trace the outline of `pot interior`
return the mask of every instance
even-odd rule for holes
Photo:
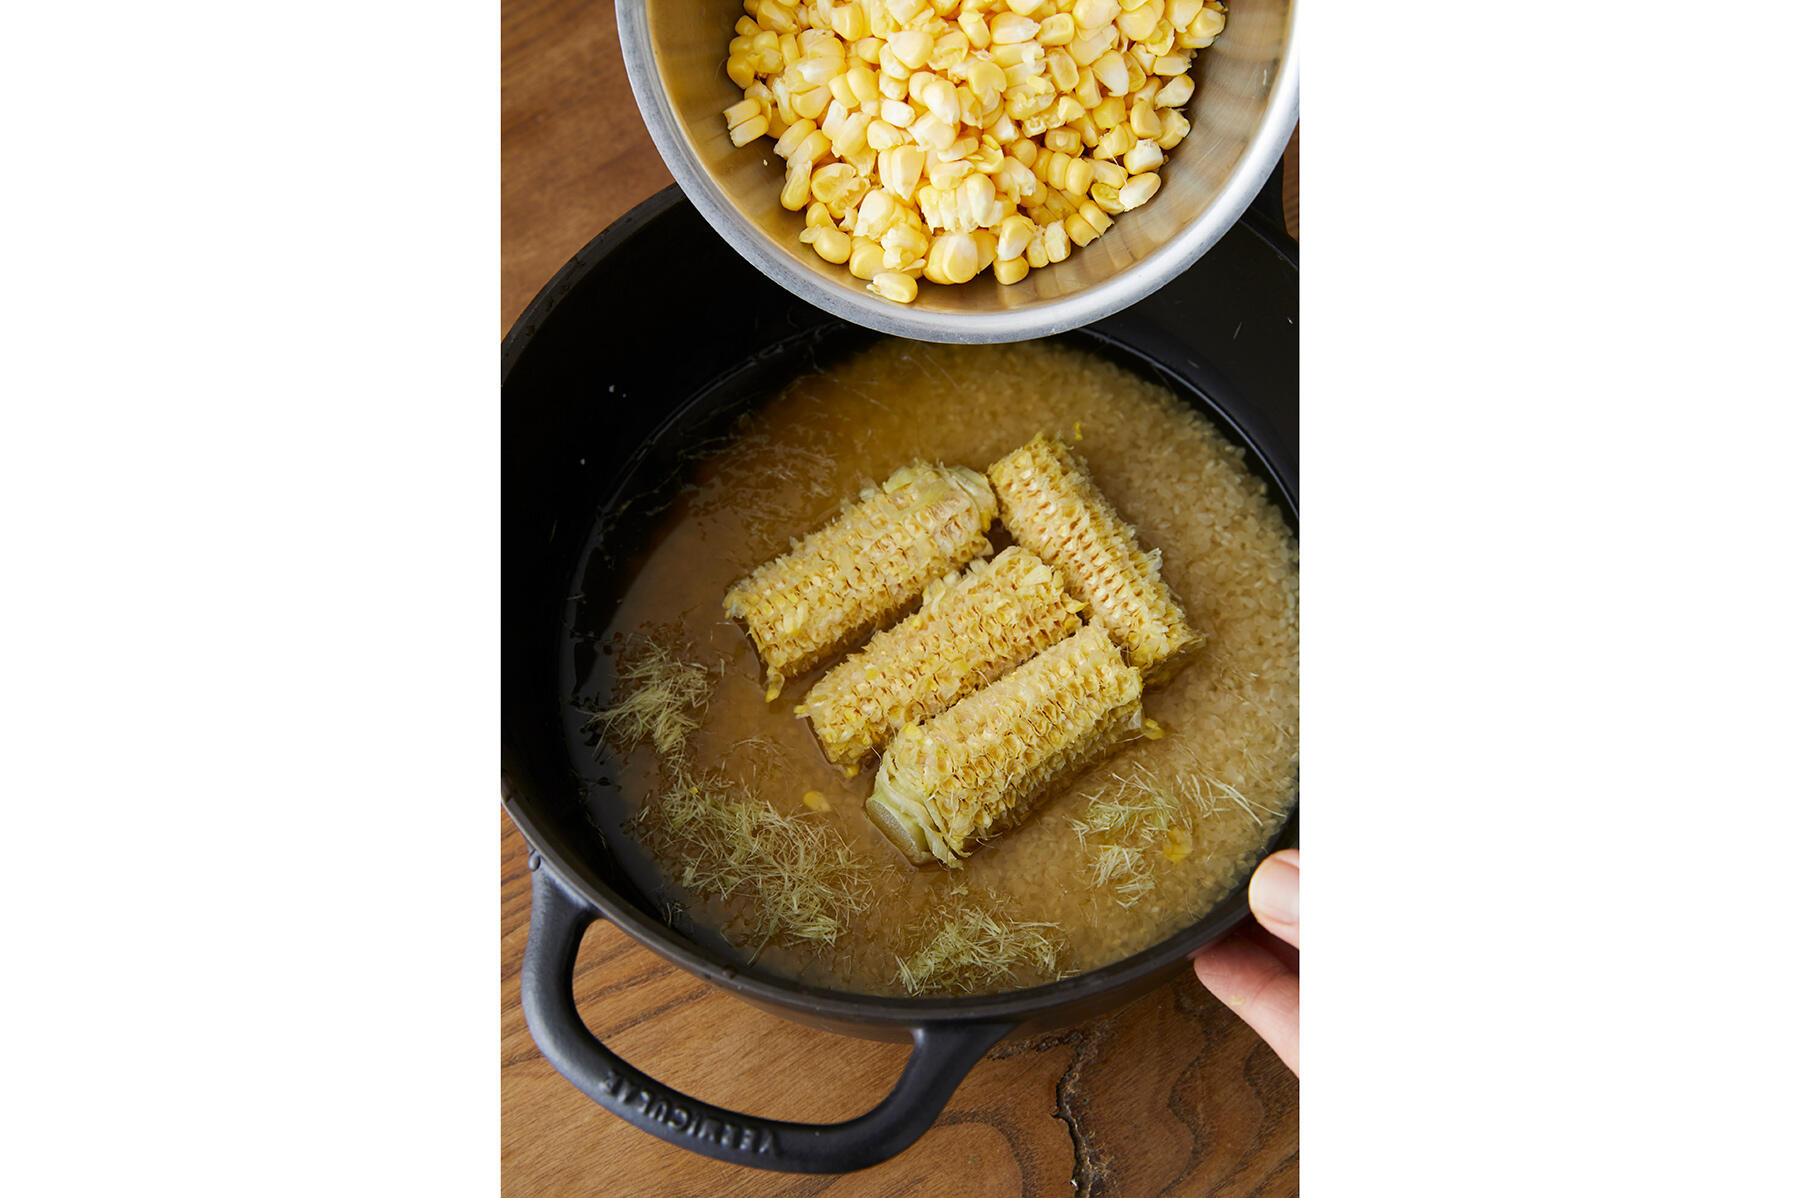
[[[658,515],[680,491],[694,452],[728,433],[736,419],[794,379],[868,346],[876,336],[809,307],[755,274],[710,234],[686,204],[672,204],[597,239],[523,316],[508,343],[503,424],[503,769],[509,801],[535,846],[557,859],[572,882],[677,955],[707,963],[722,977],[749,976],[777,989],[812,990],[755,966],[713,929],[679,918],[677,900],[624,821],[632,809],[585,730],[590,714],[576,699],[603,651],[598,637],[660,526]],[[1237,443],[1297,531],[1295,271],[1275,247],[1240,226],[1201,265],[1217,262],[1219,277],[1187,280],[1103,323],[1059,338],[1144,375],[1192,405]],[[1242,886],[1181,937],[1097,973],[1150,969],[1207,939],[1243,914]],[[1296,835],[1292,817],[1273,839],[1285,843]],[[1238,304],[1215,301],[1226,278]],[[1229,309],[1243,309],[1232,333]],[[1070,988],[1081,978],[1036,989]]]

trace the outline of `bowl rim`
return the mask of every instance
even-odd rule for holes
[[[648,29],[647,0],[621,0],[615,6],[622,54],[630,87],[655,146],[684,193],[724,241],[762,273],[798,297],[838,317],[882,333],[941,343],[986,343],[1015,341],[1055,335],[1104,318],[1146,297],[1183,272],[1216,243],[1241,217],[1279,162],[1299,118],[1298,0],[1289,0],[1287,41],[1261,122],[1213,203],[1181,232],[1124,271],[1077,293],[1014,310],[980,313],[936,312],[881,299],[858,289],[823,281],[819,275],[798,265],[728,200],[684,133],[658,74]]]

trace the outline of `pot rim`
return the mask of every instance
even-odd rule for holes
[[[869,994],[818,986],[736,965],[682,938],[664,923],[645,914],[610,887],[589,878],[582,862],[558,851],[531,815],[536,801],[502,766],[502,806],[531,847],[533,871],[547,865],[568,888],[643,946],[692,973],[749,1000],[810,1015],[873,1027],[909,1028],[949,1022],[1009,1020],[1023,1023],[1038,1013],[1076,1004],[1158,973],[1249,919],[1247,872],[1226,895],[1191,923],[1136,953],[1083,973],[1048,983],[984,995],[925,997]],[[501,390],[540,327],[557,307],[617,245],[688,197],[672,184],[632,208],[594,237],[553,275],[513,324],[502,344]],[[1228,412],[1207,401],[1207,415],[1263,458],[1271,471],[1270,481],[1292,513],[1298,514],[1298,491]],[[1292,807],[1264,841],[1270,852],[1298,844],[1298,794]],[[1100,341],[1142,357],[1130,344],[1102,335]],[[1291,253],[1257,233],[1293,265]]]

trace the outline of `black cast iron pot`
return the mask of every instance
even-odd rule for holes
[[[522,974],[522,1008],[545,1058],[593,1100],[647,1132],[719,1160],[789,1172],[842,1172],[874,1165],[904,1150],[931,1125],[969,1069],[1003,1036],[1075,1023],[1139,996],[1185,969],[1188,956],[1247,917],[1246,882],[1186,930],[1123,961],[1052,984],[984,997],[915,999],[845,993],[797,983],[742,965],[724,944],[664,918],[665,905],[608,815],[618,810],[583,741],[568,682],[584,646],[573,627],[625,581],[631,552],[655,520],[640,515],[679,482],[679,452],[817,361],[870,340],[871,335],[807,305],[753,271],[671,187],[635,209],[590,243],[547,285],[513,327],[503,347],[502,778],[505,807],[532,847],[533,910]],[[575,1007],[571,978],[582,933],[602,917],[664,957],[763,1008],[833,1032],[913,1043],[913,1052],[892,1092],[862,1116],[834,1125],[798,1125],[721,1109],[678,1093],[616,1056],[586,1028]],[[1297,530],[1297,268],[1294,248],[1269,217],[1253,211],[1183,276],[1140,304],[1062,338],[1119,361],[1187,398],[1242,444]],[[1297,813],[1271,838],[1270,850],[1297,842]],[[634,503],[598,533],[597,514],[635,495]]]

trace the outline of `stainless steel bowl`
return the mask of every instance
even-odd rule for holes
[[[851,322],[899,336],[942,342],[996,342],[1044,336],[1084,325],[1124,308],[1161,287],[1205,253],[1243,213],[1282,154],[1299,114],[1294,0],[1231,0],[1227,27],[1211,48],[1195,54],[1198,87],[1187,111],[1193,130],[1168,158],[1159,192],[1146,206],[1122,216],[1105,236],[1009,288],[986,274],[955,288],[923,284],[916,302],[902,306],[876,297],[844,267],[828,264],[798,241],[804,218],[780,207],[781,165],[767,139],[739,149],[731,144],[721,113],[743,95],[723,73],[726,48],[743,8],[734,0],[618,0],[617,14],[624,60],[636,99],[655,143],[684,192],[727,243],[768,276],[804,300]]]

